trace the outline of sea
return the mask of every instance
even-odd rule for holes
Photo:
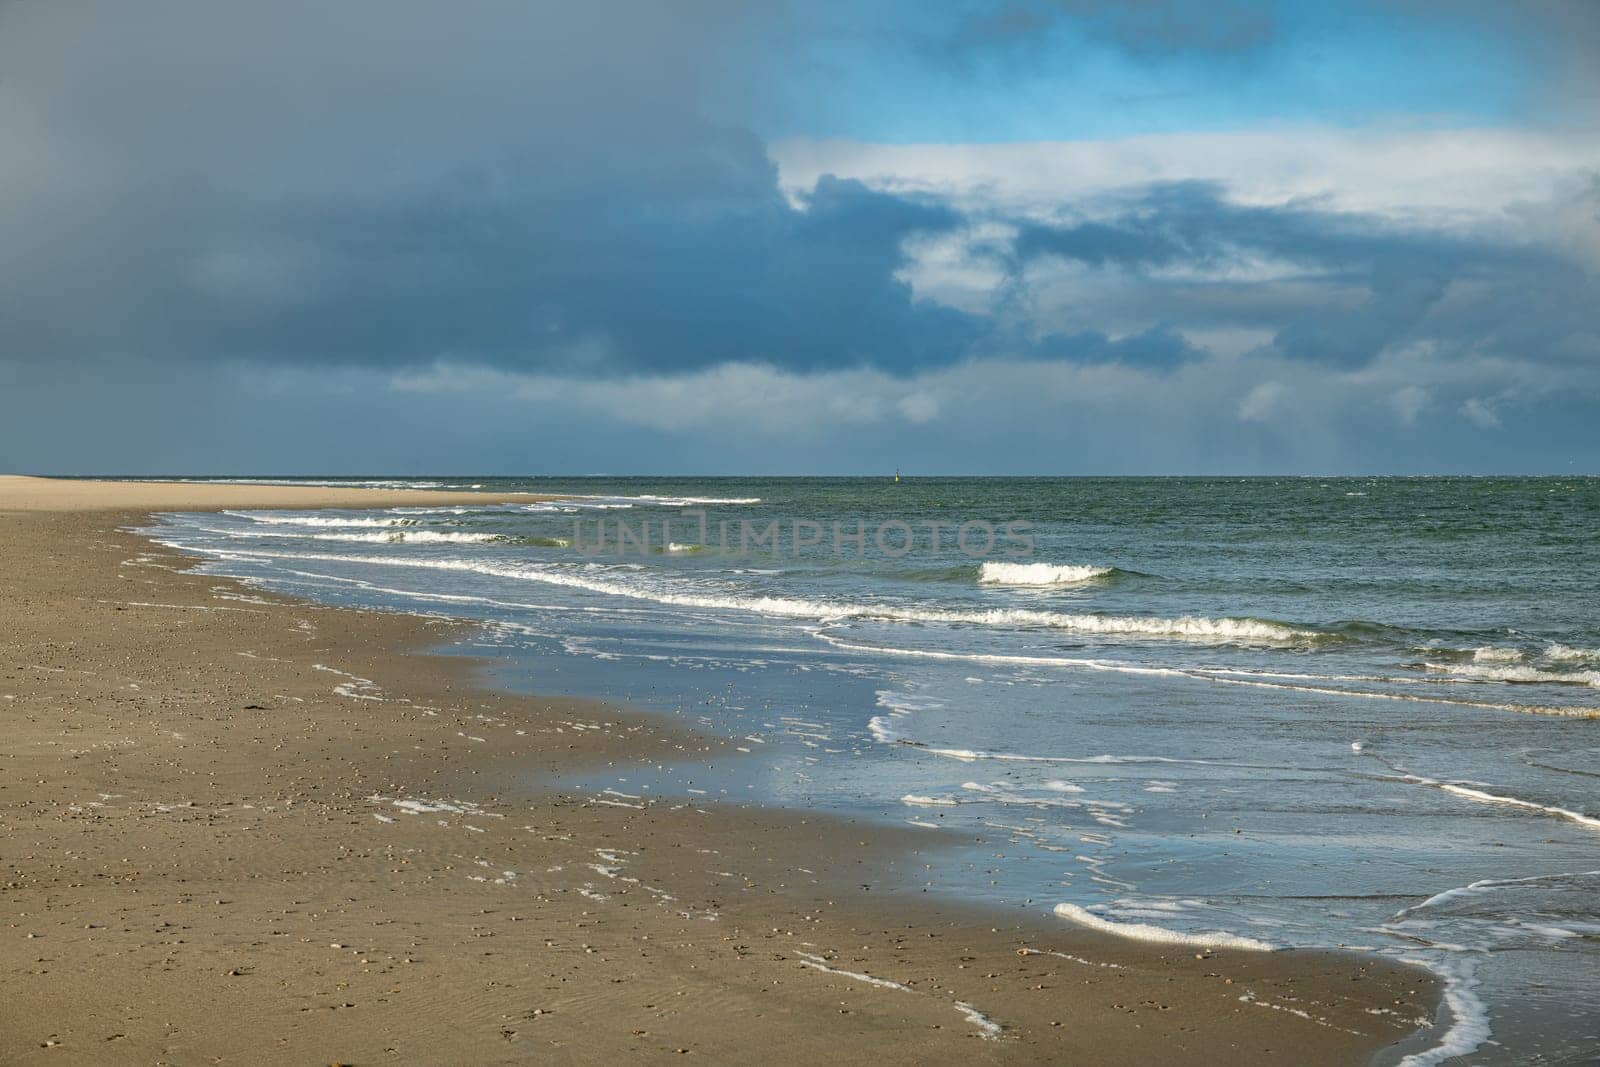
[[[328,479],[193,479],[459,489],[482,493],[482,505],[159,515],[152,537],[205,558],[206,570],[316,601],[471,619],[485,624],[454,650],[492,659],[494,680],[515,690],[605,697],[735,740],[742,759],[572,777],[562,787],[829,811],[944,835],[914,888],[1146,940],[1259,949],[1326,946],[1357,949],[1429,967],[1447,981],[1446,1007],[1427,1035],[1393,1057],[1414,1065],[1567,1063],[1600,1061],[1600,477],[1288,478],[649,478],[533,476]],[[561,495],[550,503],[498,504],[511,491]]]

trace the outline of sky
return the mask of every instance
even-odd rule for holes
[[[923,474],[1600,473],[1600,5],[1584,0],[1305,3],[1228,0],[683,1],[556,3],[397,0],[0,3],[0,469],[40,473]]]

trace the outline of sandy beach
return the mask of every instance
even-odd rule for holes
[[[941,838],[776,809],[549,791],[539,775],[556,769],[740,758],[731,745],[632,710],[589,701],[504,695],[480,685],[474,660],[427,654],[466,632],[461,622],[310,605],[190,570],[194,561],[126,531],[154,511],[262,507],[368,507],[459,502],[464,494],[247,485],[92,482],[0,477],[0,717],[0,906],[5,910],[0,975],[0,1061],[8,1063],[583,1063],[686,1056],[717,1062],[856,1062],[1359,1064],[1412,1034],[1438,1011],[1439,983],[1427,973],[1359,954],[1212,950],[1115,938],[1039,914],[1028,921],[924,895],[912,873]]]

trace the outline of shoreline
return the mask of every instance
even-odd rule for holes
[[[514,789],[506,783],[560,766],[736,756],[718,738],[689,733],[649,714],[582,699],[513,696],[484,687],[476,661],[426,654],[472,624],[316,605],[189,570],[196,560],[119,530],[156,510],[451,503],[483,493],[0,479],[0,539],[11,562],[0,606],[11,620],[0,700],[11,727],[0,786],[9,951],[0,970],[10,1017],[0,1023],[0,1060],[29,1057],[395,1062],[511,1062],[546,1054],[583,1062],[644,1054],[746,1057],[757,1047],[785,1063],[838,1055],[882,1060],[1271,1062],[1362,1063],[1438,1014],[1443,986],[1434,976],[1374,957],[1323,951],[1246,952],[1147,942],[930,899],[892,875],[931,843],[925,835],[792,811]]]

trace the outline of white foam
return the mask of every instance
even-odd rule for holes
[[[1086,658],[952,652],[873,646],[844,640],[820,630],[815,635],[840,650],[874,654],[1004,665],[1072,668],[1150,676],[1178,677],[1216,683],[1363,699],[1403,701],[1558,717],[1600,718],[1600,708],[1580,706],[1542,706],[1318,685],[1302,685],[1260,680],[1261,677],[1322,679],[1351,682],[1371,681],[1401,683],[1418,682],[1422,680],[1373,676],[1303,675],[1221,668],[1146,667],[1118,661]],[[1229,677],[1247,673],[1260,677]]]
[[[868,723],[868,730],[875,740],[881,743],[892,743],[898,740],[898,734],[888,726],[892,716],[873,716]]]
[[[1092,817],[1109,825],[1122,826],[1123,822],[1110,812],[1127,813],[1133,811],[1128,805],[1118,802],[1087,799],[1069,799],[1064,793],[1082,793],[1075,787],[1064,789],[1053,788],[1067,783],[1052,783],[1044,788],[1055,795],[1038,796],[1021,791],[1005,782],[997,781],[992,783],[964,782],[961,788],[999,804],[1038,808],[1087,809]]]
[[[1600,708],[1579,706],[1546,706],[1473,700],[1437,696],[1355,689],[1332,686],[1298,685],[1227,676],[1214,672],[1188,671],[1174,671],[1174,673],[1226,684],[1311,693],[1350,698],[1412,702],[1549,716],[1591,719],[1600,717]]]
[[[338,555],[309,556],[252,549],[250,553],[267,558],[305,558],[471,572],[542,583],[684,607],[736,610],[771,616],[806,618],[821,621],[855,618],[1012,627],[1038,627],[1118,636],[1178,638],[1251,643],[1291,643],[1312,640],[1326,635],[1277,622],[1245,618],[1164,617],[1074,614],[1025,609],[952,610],[920,604],[872,603],[711,594],[620,582],[591,572],[498,560],[395,558]],[[388,540],[385,536],[319,535],[326,539]],[[492,539],[497,535],[461,534],[458,539]],[[619,571],[609,568],[596,568],[614,577]],[[230,535],[234,531],[208,531]]]
[[[860,972],[856,972],[834,967],[828,964],[823,956],[798,951],[797,955],[801,957],[801,965],[816,970],[837,975],[874,986],[910,993],[915,993],[914,989],[901,983],[873,976]]]
[[[1125,923],[1113,922],[1072,903],[1058,903],[1053,910],[1056,915],[1092,929],[1135,940],[1254,951],[1275,951],[1275,945],[1221,931],[1194,933],[1178,931],[1143,923]]]
[[[478,544],[505,540],[503,535],[494,533],[419,529],[381,523],[388,528],[363,532],[349,530],[339,533],[319,533],[294,530],[252,528],[241,532],[253,538],[277,538],[354,543],[459,543]],[[233,535],[239,532],[205,527],[193,527],[201,532],[217,534]],[[307,558],[287,556],[281,558]]]
[[[1081,583],[1111,574],[1115,568],[1091,566],[1039,563],[1017,563],[991,561],[982,563],[979,569],[979,581],[983,583],[1029,586],[1042,586]]]
[[[1489,646],[1473,649],[1473,659],[1478,662],[1515,662],[1524,658],[1524,653],[1521,649]]]
[[[929,753],[970,762],[985,760],[1043,763],[1092,764],[1137,764],[1148,763],[1241,766],[1249,766],[1242,764],[1219,764],[1215,761],[1172,758],[1157,756],[1118,756],[1109,754],[1087,757],[1071,757],[1019,754],[948,748],[927,748]]]
[[[1510,796],[1494,794],[1460,785],[1445,783],[1440,788],[1453,794],[1484,802],[1502,804],[1537,810],[1595,828],[1600,828],[1600,819],[1562,807],[1542,805]]]
[[[564,502],[585,504],[589,506],[631,506],[635,504],[665,507],[686,507],[700,505],[750,505],[762,503],[762,499],[757,497],[721,497],[673,496],[646,494],[631,495],[579,495],[562,497]]]
[[[1508,795],[1492,793],[1460,783],[1448,782],[1412,774],[1401,774],[1403,780],[1440,789],[1448,793],[1478,802],[1498,804],[1534,810],[1569,820],[1593,828],[1600,829],[1600,818],[1558,806],[1545,805]]]
[[[1542,653],[1546,659],[1559,662],[1566,661],[1600,661],[1600,650],[1573,647],[1557,643],[1553,643]]]
[[[805,967],[881,988],[907,993],[915,994],[919,991],[905,984],[863,973],[831,966],[823,956],[799,950],[800,964]],[[969,1023],[978,1028],[980,1037],[989,1040],[997,1039],[1003,1028],[969,1003],[958,1001],[953,1005]]]
[[[935,709],[943,707],[944,703],[928,698],[921,698],[895,690],[878,690],[875,694],[875,702],[880,706],[901,714]]]
[[[416,520],[403,518],[357,517],[340,517],[320,515],[307,515],[228,510],[223,514],[267,525],[286,525],[316,527],[391,527],[408,525]]]
[[[1526,666],[1489,666],[1477,664],[1430,663],[1422,664],[1427,670],[1475,680],[1527,683],[1582,685],[1600,688],[1600,671],[1553,672]]]
[[[912,794],[907,794],[901,797],[901,803],[910,806],[955,806],[960,802],[954,798],[927,796]]]
[[[752,505],[761,503],[763,498],[755,497],[657,497],[646,495],[636,498],[663,506],[718,505]]]
[[[394,529],[389,531],[369,533],[318,534],[306,535],[316,540],[348,542],[390,543],[488,543],[503,539],[500,534],[407,529]]]
[[[958,1001],[954,1005],[967,1021],[979,1029],[979,1036],[987,1040],[994,1040],[998,1038],[1003,1028],[969,1003]]]
[[[348,678],[349,681],[335,686],[333,691],[337,694],[351,699],[384,702],[383,690],[373,680],[361,677],[334,667],[316,663],[312,669]]]
[[[1556,875],[1539,875],[1509,879],[1483,879],[1464,886],[1441,891],[1418,904],[1403,909],[1394,916],[1396,920],[1458,899],[1489,894],[1508,889],[1545,885],[1558,878],[1585,877],[1600,876],[1600,870]]]
[[[1402,962],[1427,968],[1445,979],[1446,985],[1442,1010],[1447,1011],[1451,1019],[1451,1026],[1436,1045],[1422,1052],[1408,1055],[1397,1067],[1430,1067],[1472,1053],[1490,1038],[1491,1032],[1487,1010],[1476,992],[1476,981],[1469,963],[1460,960],[1448,969],[1423,959],[1403,958]]]
[[[440,813],[477,814],[475,806],[464,806],[445,801],[436,801],[432,802],[408,799],[396,799],[391,801],[393,806],[411,814]]]
[[[1122,965],[1111,962],[1089,960],[1083,957],[1078,956],[1053,950],[1043,950],[1028,948],[1022,948],[1018,950],[1018,955],[1046,955],[1066,959],[1083,965],[1109,969],[1124,969]]]
[[[371,488],[391,488],[430,489],[447,488],[445,483],[436,481],[414,481],[394,479],[361,480],[353,479],[271,478],[230,477],[190,477],[171,479],[175,482],[197,484],[232,484],[348,488],[352,487]]]

